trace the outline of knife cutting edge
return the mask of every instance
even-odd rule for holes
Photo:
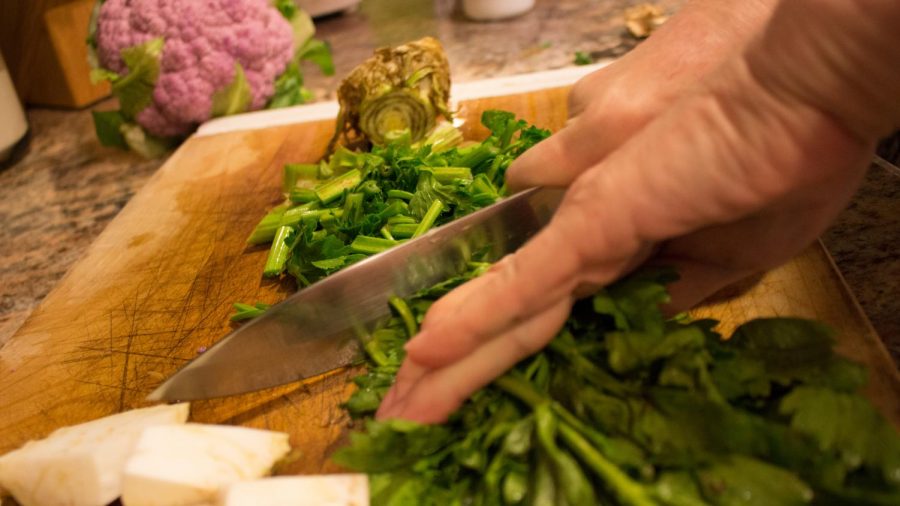
[[[299,291],[223,338],[200,356],[183,367],[148,396],[148,400],[185,401],[240,394],[285,384],[311,377],[351,364],[360,358],[360,338],[390,316],[388,301],[391,296],[406,297],[463,272],[475,253],[486,261],[495,261],[517,249],[549,221],[563,195],[563,190],[534,188],[515,195],[430,231],[422,236],[361,261]]]

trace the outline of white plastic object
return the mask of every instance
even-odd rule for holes
[[[20,448],[0,457],[0,486],[12,495],[23,506],[37,505],[42,506],[103,506],[113,501],[120,495],[123,469],[141,433],[148,427],[185,423],[189,413],[189,403],[164,405],[127,411],[81,424],[58,429],[42,440],[29,442]]]
[[[335,475],[320,475],[281,477],[275,477],[235,483],[221,490],[215,506],[369,506],[368,476],[364,474],[337,474]]]
[[[220,488],[237,481],[255,479],[268,474],[275,463],[289,452],[290,448],[287,433],[240,427],[189,423],[182,425],[164,426],[149,428],[142,433],[131,457],[125,465],[121,501],[126,506],[184,506],[213,503]]]
[[[523,14],[533,8],[534,4],[534,0],[462,0],[463,11],[466,16],[474,20],[485,21],[509,18]]]

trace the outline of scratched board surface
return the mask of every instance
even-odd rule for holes
[[[331,120],[190,138],[135,196],[36,311],[0,351],[0,454],[57,428],[145,405],[144,397],[174,371],[233,329],[228,319],[233,301],[277,303],[295,289],[292,284],[261,279],[267,248],[245,246],[245,239],[267,209],[280,201],[281,167],[288,162],[315,162],[322,154],[334,127]],[[799,315],[823,319],[840,330],[842,350],[872,367],[869,395],[895,422],[900,419],[900,381],[885,352],[818,244],[790,263],[765,275],[758,283],[699,309],[698,314],[719,318],[727,328],[755,315]],[[349,379],[360,371],[344,369],[302,382],[251,394],[192,403],[193,421],[232,424],[286,431],[303,456],[284,472],[317,473],[338,470],[328,457],[345,439],[350,422],[338,405],[353,391]],[[467,138],[480,139],[488,133],[477,123],[481,111],[489,107],[510,110],[536,125],[556,130],[566,123],[566,89],[556,89],[464,102],[459,111]]]

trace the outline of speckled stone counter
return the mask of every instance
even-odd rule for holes
[[[30,140],[0,172],[0,346],[9,338],[96,237],[165,160],[144,160],[136,155],[102,147],[95,138],[89,110],[69,111],[34,108],[29,110]],[[575,51],[583,51],[599,57],[615,57],[633,47],[637,41],[626,35],[622,21],[623,8],[638,2],[626,0],[538,0],[535,10],[524,16],[504,22],[478,23],[463,20],[453,0],[365,0],[357,11],[317,20],[318,34],[332,45],[337,69],[335,77],[323,77],[310,70],[306,80],[318,99],[332,98],[340,78],[379,46],[396,44],[428,34],[436,36],[445,44],[456,82],[571,66]],[[857,299],[896,359],[900,361],[900,197],[900,169],[874,165],[853,202],[822,238]],[[675,0],[659,3],[671,12],[681,3]],[[896,156],[898,142],[886,143],[887,153]],[[109,108],[111,104],[101,103],[95,107]]]

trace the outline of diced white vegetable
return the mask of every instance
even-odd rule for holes
[[[64,505],[71,506],[103,506],[115,500],[121,494],[122,470],[142,431],[147,427],[185,423],[189,413],[189,403],[164,405],[132,410],[73,426],[58,429],[43,440],[29,442],[19,449],[0,457],[0,486],[12,495],[23,506],[39,505],[44,506]]]
[[[239,427],[196,424],[187,424],[176,426],[163,426],[150,428],[143,432],[132,456],[126,464],[123,481],[122,501],[125,506],[172,506],[204,504],[214,502],[219,488],[235,481],[258,478],[267,474],[275,463],[290,451],[288,435],[284,433]]]
[[[369,506],[368,476],[364,474],[276,477],[235,483],[221,490],[218,497],[217,506]]]

